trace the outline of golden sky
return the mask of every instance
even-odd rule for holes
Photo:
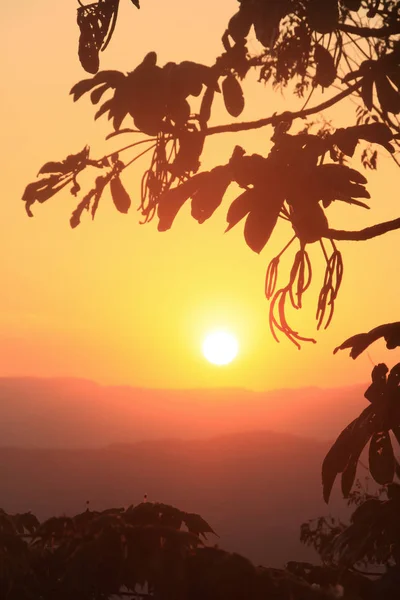
[[[77,202],[67,191],[41,206],[34,205],[35,219],[27,218],[21,198],[25,185],[34,179],[41,165],[48,160],[59,160],[90,143],[94,156],[114,149],[119,140],[103,141],[108,132],[107,121],[93,123],[94,110],[86,98],[74,105],[68,91],[75,82],[86,77],[77,59],[77,32],[74,1],[16,0],[3,6],[0,33],[1,78],[0,82],[2,210],[0,224],[1,261],[0,326],[0,375],[77,376],[108,383],[171,388],[235,386],[256,389],[307,386],[334,386],[368,380],[371,364],[367,354],[354,362],[344,354],[333,356],[332,349],[347,337],[382,323],[399,319],[399,231],[365,243],[341,242],[345,264],[344,279],[333,322],[328,332],[316,334],[314,316],[319,283],[324,273],[316,267],[314,284],[305,297],[306,310],[291,315],[291,323],[303,333],[317,336],[318,344],[297,349],[284,339],[277,345],[268,329],[268,304],[262,293],[267,264],[291,234],[282,224],[260,256],[246,247],[240,225],[224,236],[227,199],[214,217],[202,225],[191,219],[189,205],[184,209],[169,232],[157,233],[156,222],[140,227],[135,209],[126,216],[116,212],[108,195],[103,200],[94,223],[85,217],[78,229],[70,230],[69,217]],[[236,10],[236,0],[204,0],[200,3],[143,0],[140,12],[127,0],[121,0],[120,16],[114,38],[102,58],[102,69],[132,70],[149,50],[156,50],[160,62],[191,60],[211,64],[222,49],[220,39],[230,15]],[[372,211],[345,206],[335,207],[327,214],[332,226],[352,229],[399,216],[398,172],[389,157],[382,155],[380,173],[368,174]],[[227,162],[236,143],[250,152],[267,153],[270,128],[244,134],[216,136],[207,140],[203,169]],[[222,327],[237,335],[242,350],[237,360],[226,368],[211,367],[201,356],[200,347],[205,332]],[[247,120],[298,107],[294,100],[250,80],[246,108],[241,118]],[[139,177],[146,163],[140,163],[125,178],[135,205],[139,203]],[[372,361],[394,363],[400,352],[388,352],[378,343],[369,351]],[[355,108],[349,101],[343,109],[332,113],[340,126],[352,121]],[[221,120],[231,121],[221,109]],[[255,40],[250,40],[250,48],[256,48]]]

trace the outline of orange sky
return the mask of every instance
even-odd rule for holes
[[[86,217],[75,231],[69,228],[69,216],[77,202],[66,192],[42,206],[34,205],[35,219],[27,219],[21,197],[25,185],[34,179],[40,166],[48,160],[58,160],[90,143],[98,156],[119,141],[102,142],[108,131],[106,121],[93,123],[93,108],[86,99],[74,104],[68,94],[72,84],[86,76],[78,61],[74,2],[34,1],[19,0],[5,4],[0,25],[2,142],[1,149],[2,181],[0,329],[0,375],[77,376],[104,382],[168,388],[232,386],[260,389],[313,385],[334,386],[368,379],[371,365],[367,355],[353,362],[345,354],[333,356],[331,350],[348,336],[387,321],[398,320],[399,260],[396,249],[400,232],[365,243],[341,243],[345,265],[344,280],[332,327],[317,337],[318,343],[298,350],[284,339],[278,346],[268,330],[268,305],[263,295],[265,268],[289,234],[283,224],[259,257],[244,244],[241,226],[224,235],[227,201],[211,220],[200,226],[190,216],[189,205],[180,214],[170,232],[158,233],[155,222],[141,227],[134,209],[127,217],[116,212],[106,195],[93,223]],[[149,50],[157,50],[160,63],[189,59],[210,64],[221,51],[220,36],[237,3],[233,0],[207,0],[193,4],[191,13],[183,0],[165,2],[143,1],[139,12],[126,0],[121,0],[120,19],[112,42],[102,58],[102,68],[132,70]],[[398,216],[398,174],[389,158],[382,155],[380,175],[368,173],[372,210],[368,212],[352,207],[336,207],[328,213],[331,226],[355,228]],[[244,134],[219,136],[208,140],[203,165],[204,169],[227,161],[235,144],[243,145],[248,152],[267,152],[270,128]],[[223,327],[238,335],[242,355],[229,367],[219,368],[207,364],[200,354],[201,339],[209,329]],[[249,119],[296,107],[292,97],[273,94],[263,86],[250,81],[246,111],[241,118]],[[307,309],[293,316],[291,321],[305,334],[315,335],[316,283],[305,298]],[[373,360],[393,363],[400,353],[389,353],[378,343],[370,351]],[[134,203],[138,203],[139,167],[128,175]],[[345,112],[334,112],[341,125],[351,122],[355,108],[348,102]],[[315,280],[322,278],[322,272],[316,268]]]

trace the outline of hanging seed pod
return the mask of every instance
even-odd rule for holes
[[[229,74],[222,82],[222,89],[225,106],[229,114],[234,117],[238,117],[242,112],[244,108],[245,102],[242,89],[240,83],[233,74]]]
[[[274,257],[270,262],[267,269],[265,281],[265,295],[268,300],[270,300],[275,292],[277,281],[278,275],[279,261],[279,257]]]
[[[314,57],[316,65],[316,72],[314,81],[316,85],[320,85],[324,88],[329,87],[336,80],[337,73],[334,60],[330,52],[320,44],[315,44]]]

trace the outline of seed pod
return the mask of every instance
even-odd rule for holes
[[[337,73],[335,65],[334,60],[330,52],[320,44],[315,44],[314,57],[316,65],[315,84],[320,85],[325,88],[329,87],[334,81],[336,79]]]
[[[233,74],[229,74],[222,83],[222,89],[225,106],[229,114],[234,117],[238,117],[243,111],[245,102],[242,89],[238,81]]]
[[[131,206],[131,200],[120,179],[119,176],[115,176],[110,182],[110,188],[113,201],[115,206],[119,212],[126,214]]]

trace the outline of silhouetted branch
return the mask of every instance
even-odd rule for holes
[[[313,107],[295,112],[287,111],[279,114],[275,114],[269,117],[255,121],[237,123],[233,123],[225,125],[211,127],[205,131],[206,136],[220,133],[233,132],[255,129],[270,125],[275,125],[282,121],[291,121],[298,118],[304,119],[308,116],[315,114],[331,107],[345,98],[349,96],[360,87],[362,82],[359,81],[331,98]]]
[[[329,229],[327,233],[324,237],[335,240],[348,241],[365,241],[384,234],[390,231],[400,229],[400,217],[391,221],[385,222],[356,231],[343,231],[341,230]]]
[[[400,23],[398,22],[391,27],[385,26],[379,28],[365,27],[360,27],[355,25],[347,24],[339,24],[338,28],[339,30],[347,33],[354,34],[361,37],[368,38],[366,37],[383,38],[388,37],[392,35],[396,35],[400,34]]]

